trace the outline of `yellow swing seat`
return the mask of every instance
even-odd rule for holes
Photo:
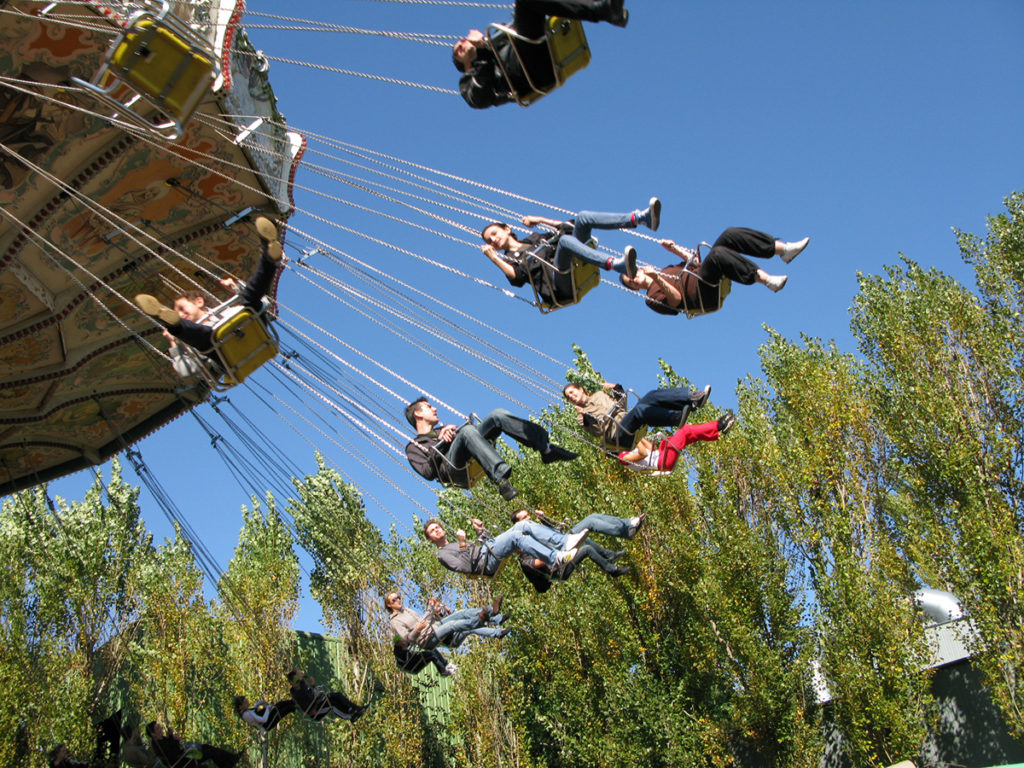
[[[91,82],[73,78],[75,83],[85,88],[107,106],[133,123],[163,138],[173,141],[181,137],[188,122],[220,74],[217,57],[210,43],[170,12],[168,1],[163,0],[159,9],[149,8],[138,12],[130,18],[123,33],[112,43],[99,70]],[[165,119],[158,122],[144,117],[142,112],[158,110]]]
[[[256,313],[248,308],[244,308],[215,326],[213,337],[215,351],[224,367],[226,381],[230,386],[240,383],[258,368],[276,356],[279,350],[278,339],[269,330],[260,313]]]
[[[690,274],[701,284],[718,289],[716,300],[713,305],[705,305],[702,292],[698,290],[698,305],[693,307],[687,304],[684,297],[681,310],[688,319],[698,316],[715,312],[721,309],[727,296],[731,293],[732,280],[724,277],[716,284],[712,284],[700,277],[696,270],[700,265],[702,260],[701,253],[701,247],[712,247],[708,242],[701,242],[693,253],[696,255],[687,264],[683,274]]]
[[[562,86],[567,79],[587,66],[592,58],[583,26],[579,20],[556,17],[547,17],[545,38],[533,40],[522,35],[510,26],[494,23],[490,24],[487,29],[488,41],[493,49],[493,39],[495,35],[502,34],[515,41],[538,45],[546,41],[555,78],[554,83],[547,87],[538,87],[530,77],[519,53],[513,44],[512,49],[530,88],[528,92],[520,93],[515,90],[500,57],[496,57],[511,94],[521,106],[526,107],[552,91]]]
[[[477,459],[471,456],[462,467],[458,467],[443,453],[435,449],[436,455],[448,469],[448,480],[443,479],[440,473],[438,479],[445,488],[458,488],[470,491],[485,475],[483,468]],[[479,420],[476,414],[470,414],[466,424],[473,424]]]
[[[600,283],[600,270],[598,266],[573,257],[568,275],[571,283],[571,295],[567,298],[558,298],[557,276],[563,274],[552,263],[529,252],[526,256],[524,267],[534,294],[534,303],[543,315],[579,303],[583,297]],[[532,268],[533,264],[540,264],[542,277],[538,282]],[[592,248],[596,248],[598,243],[596,238],[591,238],[586,244]],[[549,299],[542,297],[542,288],[544,288]]]
[[[183,352],[189,357],[189,369],[191,375],[200,377],[214,391],[225,391],[242,382],[258,368],[275,357],[279,350],[279,341],[276,331],[266,317],[268,303],[265,298],[259,313],[238,304],[240,300],[237,295],[210,311],[212,326],[212,351],[202,354],[186,345]]]

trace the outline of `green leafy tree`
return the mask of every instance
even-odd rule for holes
[[[1022,525],[1022,388],[1021,271],[1024,260],[1024,198],[1018,193],[1007,199],[1008,213],[990,219],[987,239],[959,234],[964,258],[975,267],[981,294],[979,298],[947,275],[906,260],[883,276],[861,276],[861,292],[854,306],[853,326],[870,366],[879,405],[877,417],[896,447],[889,466],[898,494],[892,503],[893,535],[916,566],[924,583],[956,593],[970,615],[975,631],[969,636],[991,689],[1018,739],[1024,737],[1024,702],[1019,682],[1024,671],[1024,607],[1019,596],[1024,583]]]
[[[0,570],[0,624],[3,628],[5,650],[0,663],[4,679],[10,681],[11,693],[0,711],[0,761],[28,747],[35,752],[61,740],[77,751],[92,751],[90,717],[97,720],[108,714],[111,683],[122,671],[126,640],[139,615],[140,603],[131,577],[136,564],[148,556],[150,541],[139,520],[138,491],[122,482],[119,465],[114,461],[110,482],[105,486],[99,476],[82,501],[69,504],[59,499],[51,506],[44,486],[6,500],[0,513]],[[68,711],[82,713],[81,717],[67,718]]]

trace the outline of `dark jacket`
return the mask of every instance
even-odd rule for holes
[[[451,444],[440,440],[438,434],[441,425],[437,425],[430,433],[415,436],[406,446],[406,456],[413,469],[420,475],[428,480],[441,480],[445,482],[451,482],[451,474],[449,465],[439,456],[446,454]]]
[[[559,239],[564,234],[571,234],[575,225],[572,221],[561,222],[557,232],[533,232],[519,241],[526,247],[505,254],[505,259],[515,270],[515,276],[508,279],[510,284],[516,287],[531,283],[537,287],[538,293],[544,301],[550,301],[571,299],[572,295],[571,275],[556,273],[541,262],[553,265]],[[551,279],[555,289],[552,297],[547,278]],[[531,253],[535,258],[527,258]]]
[[[460,78],[460,93],[469,106],[480,109],[501,105],[513,100],[512,89],[523,96],[531,91],[519,59],[521,57],[535,86],[541,89],[548,89],[554,84],[555,78],[546,41],[538,44],[517,42],[515,51],[508,37],[499,33],[492,40],[493,50],[487,47],[479,48],[469,71]],[[511,88],[497,61],[499,56],[511,81]]]

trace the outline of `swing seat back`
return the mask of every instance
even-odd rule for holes
[[[244,308],[216,324],[213,334],[214,349],[225,370],[224,380],[227,384],[234,385],[242,382],[254,371],[277,355],[279,349],[277,337],[272,335],[258,313],[254,313],[250,308]]]
[[[634,400],[638,399],[632,388],[624,391],[619,395],[613,408],[606,413],[600,425],[601,433],[601,446],[603,451],[618,453],[622,451],[634,449],[641,440],[645,438],[649,430],[649,425],[641,425],[629,438],[628,442],[617,441],[610,438],[609,431],[615,433],[619,430],[610,430],[611,425],[621,419],[630,409],[630,398],[631,394]]]
[[[600,283],[600,270],[598,266],[573,257],[568,274],[559,272],[551,263],[532,254],[527,255],[526,271],[534,294],[535,304],[543,315],[559,309],[579,303],[583,297]],[[535,262],[541,266],[542,285],[537,284],[532,267]],[[597,238],[591,238],[586,244],[592,248],[597,248]],[[567,287],[571,288],[569,297],[557,289]],[[569,282],[559,281],[558,276],[568,277]],[[542,296],[542,286],[548,298]]]
[[[471,579],[480,580],[487,580],[496,579],[502,571],[506,562],[509,558],[500,560],[497,569],[491,574],[480,574],[478,573],[462,574],[467,576]]]
[[[470,490],[486,475],[478,459],[472,457],[461,467],[455,466],[445,453],[435,449],[436,455],[442,464],[447,470],[446,474],[438,473],[438,478],[443,486],[447,488],[460,488],[466,490]],[[465,424],[473,424],[479,420],[476,414],[471,414]]]
[[[558,84],[561,85],[567,79],[589,65],[591,59],[591,55],[582,23],[578,20],[574,20],[550,17],[548,21],[547,39]]]
[[[165,1],[156,13],[152,9],[140,11],[131,18],[125,31],[112,43],[98,72],[91,82],[74,79],[77,84],[85,88],[119,115],[161,137],[172,141],[181,137],[188,122],[220,74],[216,56],[210,44],[169,12],[169,4]],[[167,119],[157,122],[146,118],[143,113],[157,110]]]
[[[516,90],[500,56],[496,56],[499,67],[513,97],[520,106],[527,107],[552,91],[562,86],[567,79],[590,64],[591,54],[582,23],[578,20],[549,16],[546,21],[546,33],[543,39],[531,39],[522,35],[510,26],[494,23],[490,24],[487,29],[488,41],[494,51],[493,41],[496,35],[504,35],[512,41],[535,45],[546,44],[551,60],[554,82],[548,86],[535,84],[515,45],[510,46],[527,81],[528,89],[521,92]]]
[[[449,471],[448,480],[442,480],[442,484],[446,487],[454,487],[467,490],[471,490],[485,475],[484,471],[478,460],[474,458],[470,458],[464,466],[460,468],[452,466],[449,461]]]
[[[689,274],[700,283],[701,288],[705,287],[717,288],[715,299],[710,303],[705,303],[704,299],[703,290],[698,290],[698,306],[689,306],[684,299],[682,309],[687,319],[702,315],[709,314],[720,310],[731,291],[732,280],[723,276],[717,284],[712,284],[701,278],[697,271],[702,261],[701,252],[702,247],[711,248],[710,244],[706,242],[701,242],[694,252],[696,257],[694,262],[688,264],[684,274]]]

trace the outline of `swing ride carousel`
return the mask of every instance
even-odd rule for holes
[[[0,493],[7,494],[99,463],[172,420],[208,395],[210,379],[181,380],[172,372],[160,328],[131,303],[137,292],[151,293],[166,302],[197,286],[217,297],[217,280],[229,274],[244,281],[260,258],[260,242],[251,223],[258,213],[282,223],[292,211],[291,182],[303,147],[302,137],[284,129],[262,60],[238,29],[242,0],[210,0],[204,3],[36,2],[0,2],[0,8],[0,250]]]
[[[328,444],[345,456],[346,469],[326,460],[401,526],[405,524],[366,488],[366,477],[430,515],[395,474],[434,487],[412,472],[404,455],[409,436],[402,411],[411,396],[426,394],[459,422],[469,417],[419,381],[406,378],[410,353],[449,367],[528,412],[537,410],[510,393],[516,389],[544,404],[559,398],[561,362],[442,295],[418,289],[416,276],[440,273],[547,313],[575,304],[603,281],[596,267],[577,262],[567,276],[572,289],[556,300],[552,266],[528,270],[529,290],[515,292],[418,250],[424,235],[479,254],[479,227],[492,220],[520,221],[523,205],[569,219],[571,212],[477,181],[317,133],[305,127],[290,131],[278,109],[266,75],[270,61],[305,65],[457,97],[450,89],[266,55],[254,49],[241,29],[241,0],[101,2],[97,0],[67,0],[63,3],[1,2],[0,93],[0,354],[0,487],[5,495],[95,465],[124,450],[138,471],[147,473],[135,443],[186,411],[197,421],[235,477],[252,492],[275,480],[284,490],[302,472],[261,419],[251,420],[221,392],[245,380],[240,395],[267,409],[315,451]],[[180,379],[160,326],[134,303],[136,294],[150,294],[166,305],[189,291],[202,290],[208,308],[228,298],[218,280],[251,276],[262,251],[254,223],[262,215],[288,228],[289,303],[278,302],[274,283],[264,313],[234,336],[257,340],[233,356],[215,340],[215,365]],[[590,59],[579,23],[548,26],[556,88]],[[394,37],[395,33],[307,22],[303,30]],[[449,48],[453,36],[408,33],[406,42]],[[359,349],[340,337],[337,329],[365,321]],[[245,446],[238,448],[202,415],[212,410]],[[293,188],[335,211],[296,207]],[[292,29],[291,18],[254,13],[273,22],[252,27]],[[294,182],[302,154],[316,159],[302,164],[316,184]],[[381,267],[397,257],[406,260],[399,276]],[[516,98],[525,106],[545,94],[533,92]],[[328,231],[315,236],[303,229],[307,221]],[[357,217],[370,219],[372,229],[358,228]],[[346,237],[360,255],[342,249]],[[403,244],[396,229],[414,237]],[[264,362],[262,374],[244,379]]]

